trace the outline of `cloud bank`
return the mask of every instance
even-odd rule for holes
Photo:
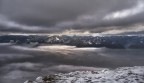
[[[42,1],[36,0],[1,0],[0,9],[0,14],[1,12],[0,19],[0,29],[1,31],[16,32],[33,32],[44,33],[42,32],[48,33],[52,33],[63,32],[67,30],[77,30],[82,31],[80,32],[87,31],[97,33],[102,33],[111,30],[115,31],[116,30],[122,30],[120,29],[126,30],[131,28],[127,25],[130,25],[138,23],[143,28],[142,22],[144,21],[144,4],[143,6],[144,1],[142,0],[89,0],[91,1],[83,0],[40,0]],[[136,27],[134,31],[138,29]]]

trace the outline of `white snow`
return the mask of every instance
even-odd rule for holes
[[[41,79],[43,79],[40,75],[39,77],[36,78],[36,82],[40,83],[44,81]]]
[[[31,82],[27,81],[23,83],[47,83],[47,82],[51,83],[52,80],[52,83],[144,83],[144,66],[136,66],[134,67],[123,67],[111,70],[112,69],[105,69],[94,71],[77,71],[64,74],[60,73],[61,74],[57,74],[50,76],[50,75],[46,77],[38,77],[36,80],[36,81]]]

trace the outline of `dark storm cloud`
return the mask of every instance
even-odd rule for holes
[[[4,27],[0,30],[10,31],[12,30],[18,32],[16,31],[27,32],[60,32],[67,29],[86,30],[90,30],[101,31],[105,30],[104,26],[123,25],[144,21],[144,4],[143,6],[144,1],[142,0],[88,0],[39,0],[1,0],[1,13],[7,17],[5,21],[6,26],[8,21],[9,22],[7,28]],[[4,24],[3,20],[0,20],[2,25],[2,22],[4,26]],[[102,28],[97,28],[97,27],[101,27]]]

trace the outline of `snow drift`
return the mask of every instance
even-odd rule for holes
[[[78,71],[64,74],[60,74],[50,75],[43,77],[37,77],[35,81],[29,81],[29,80],[23,83],[143,83],[144,81],[144,66],[139,67],[137,66],[133,67],[123,67],[112,70],[108,69],[106,69],[95,71]]]

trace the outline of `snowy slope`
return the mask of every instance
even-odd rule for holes
[[[123,67],[112,70],[108,69],[106,69],[95,71],[77,71],[69,73],[63,74],[59,74],[51,75],[44,77],[39,77],[35,79],[37,80],[33,81],[27,81],[23,83],[144,83],[144,66],[136,66],[134,67]]]

